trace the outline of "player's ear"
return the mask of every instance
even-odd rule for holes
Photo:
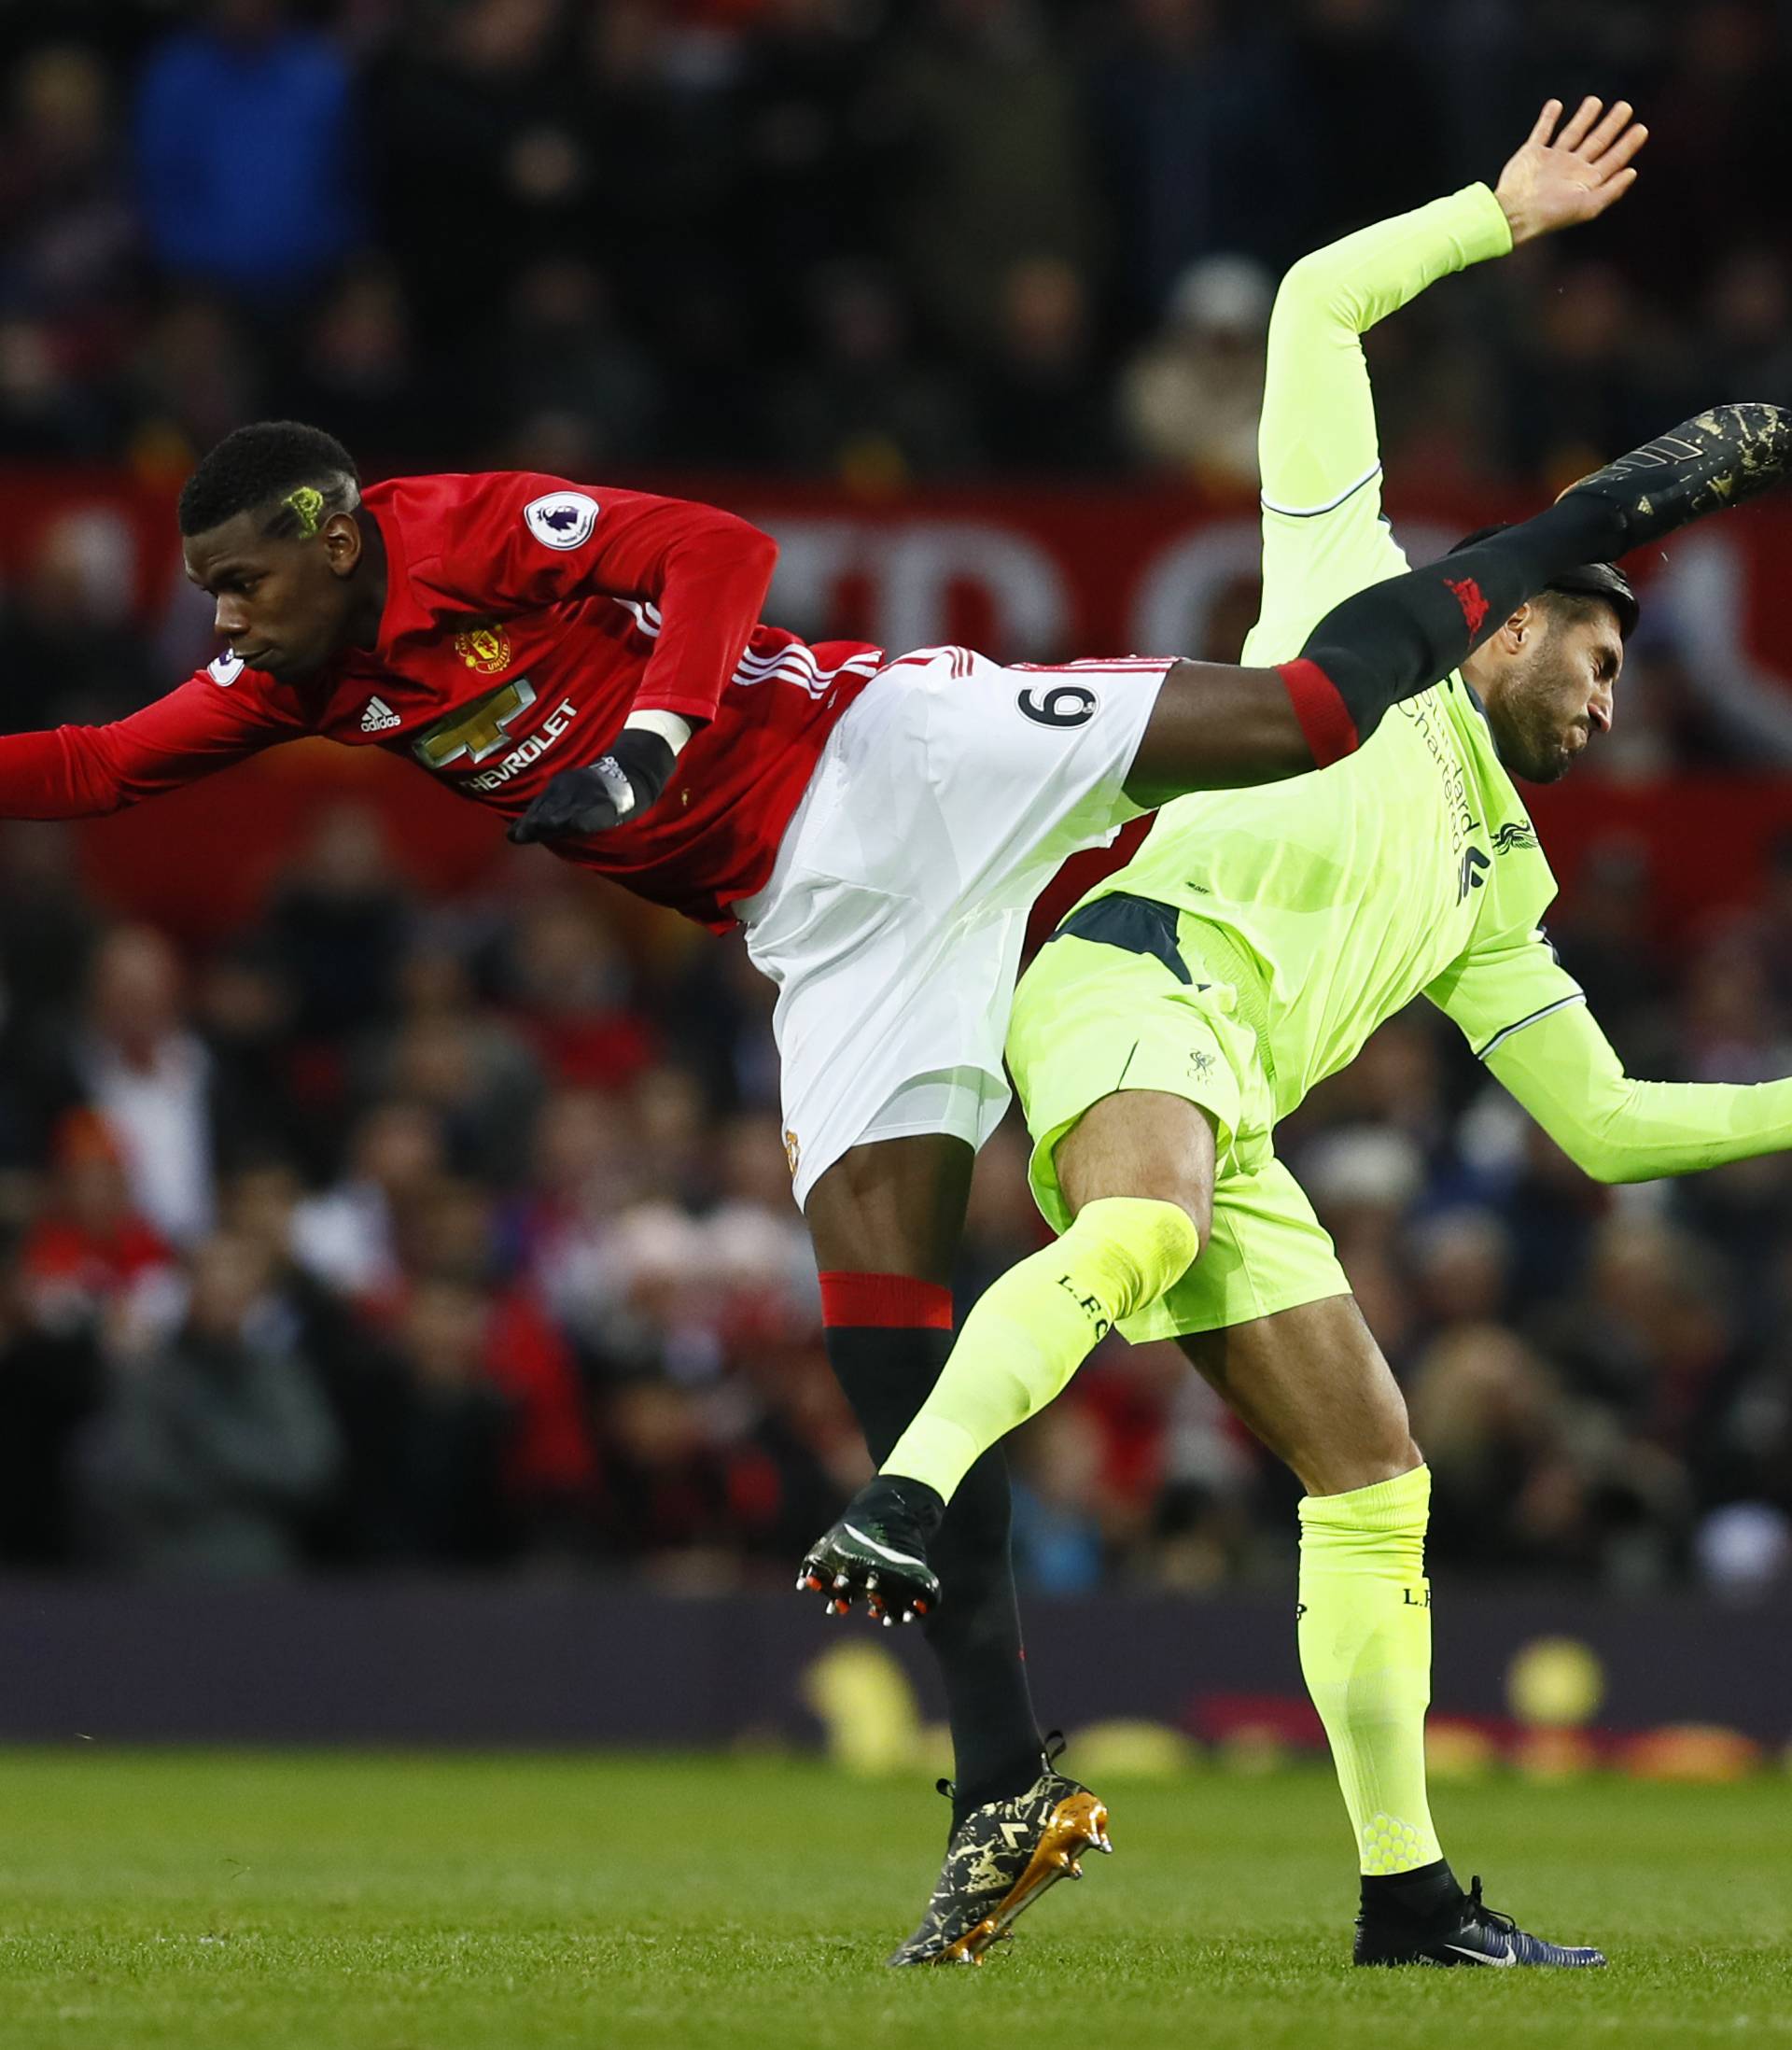
[[[320,535],[328,563],[332,572],[341,579],[352,574],[361,558],[363,543],[359,524],[350,512],[333,513],[325,523]]]
[[[1536,608],[1529,601],[1522,601],[1516,607],[1494,637],[1504,653],[1518,653],[1539,629],[1541,623]]]

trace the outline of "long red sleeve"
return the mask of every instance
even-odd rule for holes
[[[713,720],[721,697],[762,615],[778,553],[773,539],[735,515],[704,504],[599,485],[586,488],[538,473],[494,473],[470,484],[437,559],[409,564],[410,572],[469,607],[504,614],[594,592],[635,602],[644,609],[656,641],[633,709],[668,710],[691,720]]]
[[[192,781],[281,740],[295,737],[307,729],[294,709],[277,703],[277,686],[247,671],[226,687],[203,670],[161,699],[117,722],[0,737],[0,818],[61,819],[105,814]]]

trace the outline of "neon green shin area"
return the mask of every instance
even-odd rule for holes
[[[1379,1876],[1412,1870],[1442,1858],[1429,1811],[1425,1782],[1424,1722],[1430,1696],[1431,1639],[1430,1594],[1422,1562],[1431,1489],[1430,1469],[1421,1466],[1389,1481],[1336,1495],[1308,1496],[1299,1503],[1301,1536],[1298,1641],[1303,1673],[1324,1726],[1358,1846],[1361,1873]]]
[[[981,1453],[1058,1396],[1095,1344],[1118,1322],[1150,1304],[1183,1276],[1199,1251],[1198,1236],[1189,1215],[1175,1203],[1139,1198],[1102,1198],[1085,1204],[1059,1241],[1010,1269],[987,1290],[968,1316],[934,1389],[880,1470],[922,1481],[947,1500]]]

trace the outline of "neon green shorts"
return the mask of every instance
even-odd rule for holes
[[[1165,1296],[1119,1327],[1134,1342],[1224,1327],[1351,1291],[1349,1282],[1305,1194],[1273,1152],[1274,1098],[1257,1031],[1239,1015],[1241,991],[1224,937],[1199,920],[1149,901],[1116,894],[1080,906],[1019,981],[1009,1031],[1007,1058],[1033,1141],[1029,1173],[1035,1199],[1056,1231],[1071,1222],[1055,1173],[1056,1147],[1093,1104],[1118,1090],[1158,1090],[1185,1099],[1206,1112],[1216,1130],[1216,1177],[1211,1233],[1187,1274]]]

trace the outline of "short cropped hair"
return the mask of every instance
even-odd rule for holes
[[[359,474],[348,452],[329,433],[299,422],[257,422],[231,432],[206,455],[182,488],[177,521],[184,537],[208,531],[244,512],[267,512],[266,534],[282,538],[308,537],[332,513],[352,510],[359,501]]]

